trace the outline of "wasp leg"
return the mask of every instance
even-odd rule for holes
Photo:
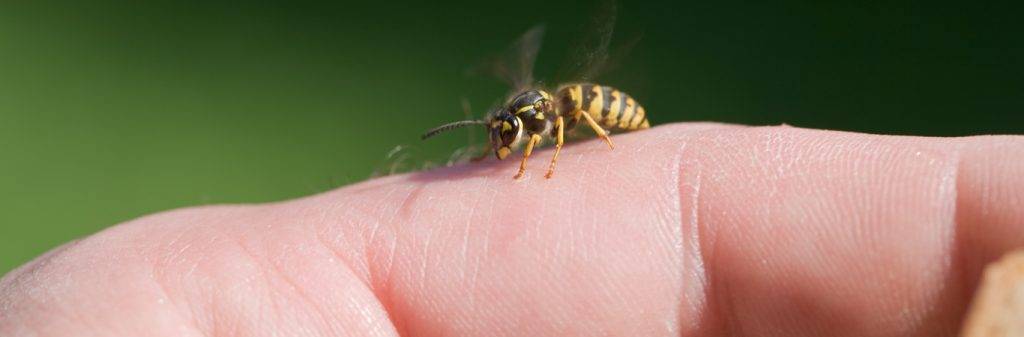
[[[526,164],[528,159],[531,154],[533,149],[537,143],[541,140],[541,136],[538,134],[532,134],[530,139],[525,148],[523,158],[517,174],[514,177],[514,179],[520,179],[525,172]]]
[[[599,125],[586,111],[580,113],[587,121],[590,127],[594,130],[597,135],[606,141],[610,148],[615,149],[606,130]]]
[[[554,154],[550,163],[548,172],[546,173],[545,177],[550,179],[553,175],[557,159],[561,148],[564,142],[564,121],[563,117],[559,116],[556,120],[555,127],[557,131],[556,144],[556,148]]]
[[[478,162],[483,160],[489,156],[491,152],[489,151],[491,150],[486,147],[484,147],[480,154],[471,158],[470,157],[470,162]]]

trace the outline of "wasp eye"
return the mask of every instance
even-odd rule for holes
[[[508,116],[501,120],[500,131],[500,137],[503,145],[508,145],[514,143],[519,132],[520,126],[518,118],[512,116]]]

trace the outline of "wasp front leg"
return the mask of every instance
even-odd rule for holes
[[[540,134],[532,134],[524,150],[523,157],[518,172],[514,177],[514,179],[518,179],[522,177],[525,172],[526,167],[526,163],[528,159],[531,154],[534,147],[540,142],[541,138]]]
[[[549,166],[549,169],[545,176],[547,178],[551,178],[554,172],[555,167],[557,159],[564,142],[564,118],[560,116],[555,120],[556,136],[556,148],[553,156]]]

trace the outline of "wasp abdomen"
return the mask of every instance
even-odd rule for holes
[[[611,130],[631,131],[650,127],[645,110],[639,103],[628,94],[611,87],[594,84],[575,84],[561,88],[556,95],[559,101],[559,113],[568,118],[567,128],[571,129],[580,119],[579,113],[587,113],[599,124]]]

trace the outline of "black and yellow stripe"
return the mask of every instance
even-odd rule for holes
[[[606,128],[613,130],[628,131],[649,128],[650,124],[647,118],[645,110],[637,101],[627,94],[611,87],[594,84],[575,84],[560,88],[556,95],[560,101],[558,105],[560,114],[568,118],[567,127],[571,129],[579,120],[579,113],[588,113],[593,119]]]

